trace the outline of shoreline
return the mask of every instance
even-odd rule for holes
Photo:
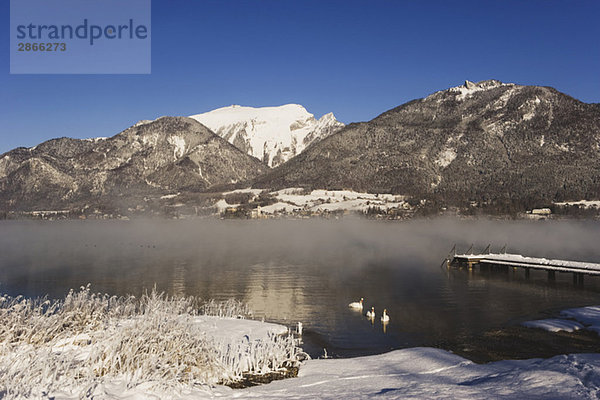
[[[2,343],[2,348],[11,350],[0,357],[0,369],[8,380],[15,374],[21,376],[21,388],[14,392],[6,380],[0,394],[7,399],[48,397],[66,400],[81,398],[83,389],[79,369],[102,367],[105,363],[89,364],[99,350],[112,357],[146,357],[144,334],[158,329],[163,332],[150,341],[158,343],[156,358],[149,358],[145,366],[127,370],[118,369],[107,375],[92,374],[86,380],[85,398],[124,400],[132,398],[196,399],[215,398],[369,398],[382,396],[394,398],[481,398],[498,397],[537,398],[593,398],[600,393],[600,341],[597,331],[583,329],[573,332],[551,332],[542,329],[513,326],[489,331],[457,341],[440,343],[436,346],[404,348],[378,354],[358,357],[305,359],[281,355],[292,363],[269,364],[270,352],[282,350],[277,347],[266,348],[267,352],[255,354],[253,349],[267,341],[289,340],[291,328],[282,324],[235,318],[234,306],[211,303],[206,310],[211,309],[217,314],[190,316],[173,314],[169,308],[177,304],[188,306],[153,294],[141,303],[160,312],[143,313],[138,317],[112,321],[112,328],[91,327],[83,324],[82,329],[49,336],[49,341]],[[168,351],[178,348],[170,334],[171,330],[181,330],[215,344],[214,351],[225,351],[223,362],[239,365],[238,379],[227,383],[216,375],[205,382],[164,379],[154,373],[161,363],[163,344]],[[600,307],[589,306],[561,311],[562,319],[578,320],[592,330],[600,319]],[[62,372],[41,380],[31,372],[54,365],[62,365]],[[77,304],[85,305],[87,301],[116,301],[106,297],[94,297],[87,289],[79,295]],[[114,343],[113,336],[120,336],[125,343],[139,342],[141,353]],[[10,310],[20,301],[2,297]],[[56,307],[49,302],[38,301],[33,307]],[[107,353],[105,346],[113,346],[116,354]],[[305,354],[299,342],[296,354]],[[232,310],[234,317],[221,313]],[[263,363],[262,367],[252,367],[257,362]],[[159,328],[167,322],[169,329]],[[61,378],[62,374],[76,379]],[[55,363],[61,359],[68,364]],[[51,312],[46,318],[54,318]]]
[[[328,359],[310,360],[301,367],[298,378],[288,379],[237,391],[219,390],[218,398],[292,398],[299,399],[320,398],[324,399],[347,398],[375,398],[385,394],[387,398],[508,398],[596,398],[600,376],[600,354],[573,354],[557,356],[547,359],[508,360],[479,364],[444,350],[427,347],[415,347],[377,355],[345,359]]]

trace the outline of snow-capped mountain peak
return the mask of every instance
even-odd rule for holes
[[[253,107],[234,105],[191,116],[243,151],[258,158],[270,166],[277,166],[303,151],[308,145],[329,135],[342,128],[344,124],[336,120],[333,113],[326,114],[318,120],[301,105],[297,104],[287,104],[282,106],[266,107]]]
[[[500,81],[493,79],[482,81],[476,83],[466,80],[464,84],[460,86],[449,88],[447,92],[456,93],[456,100],[463,100],[471,95],[476,92],[492,89],[504,86],[516,86],[511,83],[504,83]]]

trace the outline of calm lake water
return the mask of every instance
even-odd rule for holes
[[[564,308],[600,304],[600,280],[586,276],[583,288],[573,285],[571,274],[558,274],[555,282],[548,282],[545,272],[534,273],[526,280],[523,271],[487,274],[441,268],[442,262],[454,244],[464,251],[473,243],[481,251],[489,242],[495,250],[508,243],[508,251],[533,256],[600,262],[600,222],[523,221],[466,221],[432,220],[397,223],[353,220],[335,221],[303,221],[119,221],[21,222],[3,221],[0,225],[0,292],[11,295],[62,297],[71,289],[91,283],[93,291],[120,295],[131,294],[138,295],[156,285],[158,289],[176,295],[193,295],[221,300],[236,298],[248,303],[257,317],[291,326],[302,320],[305,328],[305,348],[313,355],[322,355],[325,347],[329,355],[350,356],[378,353],[397,348],[429,345],[515,324],[525,320],[546,317]],[[361,314],[348,309],[347,303],[365,297],[365,312],[373,305],[379,317],[373,324]],[[384,330],[379,318],[383,308],[387,308],[392,320]]]

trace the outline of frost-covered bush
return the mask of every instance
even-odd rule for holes
[[[65,392],[81,397],[90,396],[98,385],[117,380],[125,383],[129,389],[144,382],[163,388],[174,389],[235,381],[247,373],[268,373],[296,364],[298,359],[298,341],[293,336],[269,334],[252,340],[247,336],[235,339],[230,337],[222,338],[207,334],[199,320],[203,315],[242,318],[250,314],[248,307],[237,301],[201,303],[196,297],[175,298],[153,291],[140,297],[120,297],[92,293],[88,286],[76,292],[72,291],[61,301],[0,296],[0,398],[40,398],[57,391]]]

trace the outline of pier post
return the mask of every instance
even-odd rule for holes
[[[525,277],[528,279],[530,276],[530,270],[529,268],[525,268]]]
[[[584,282],[584,274],[582,273],[580,273],[578,277],[578,284],[581,286],[583,286]]]
[[[548,279],[554,281],[555,279],[555,271],[549,270],[548,273]]]

